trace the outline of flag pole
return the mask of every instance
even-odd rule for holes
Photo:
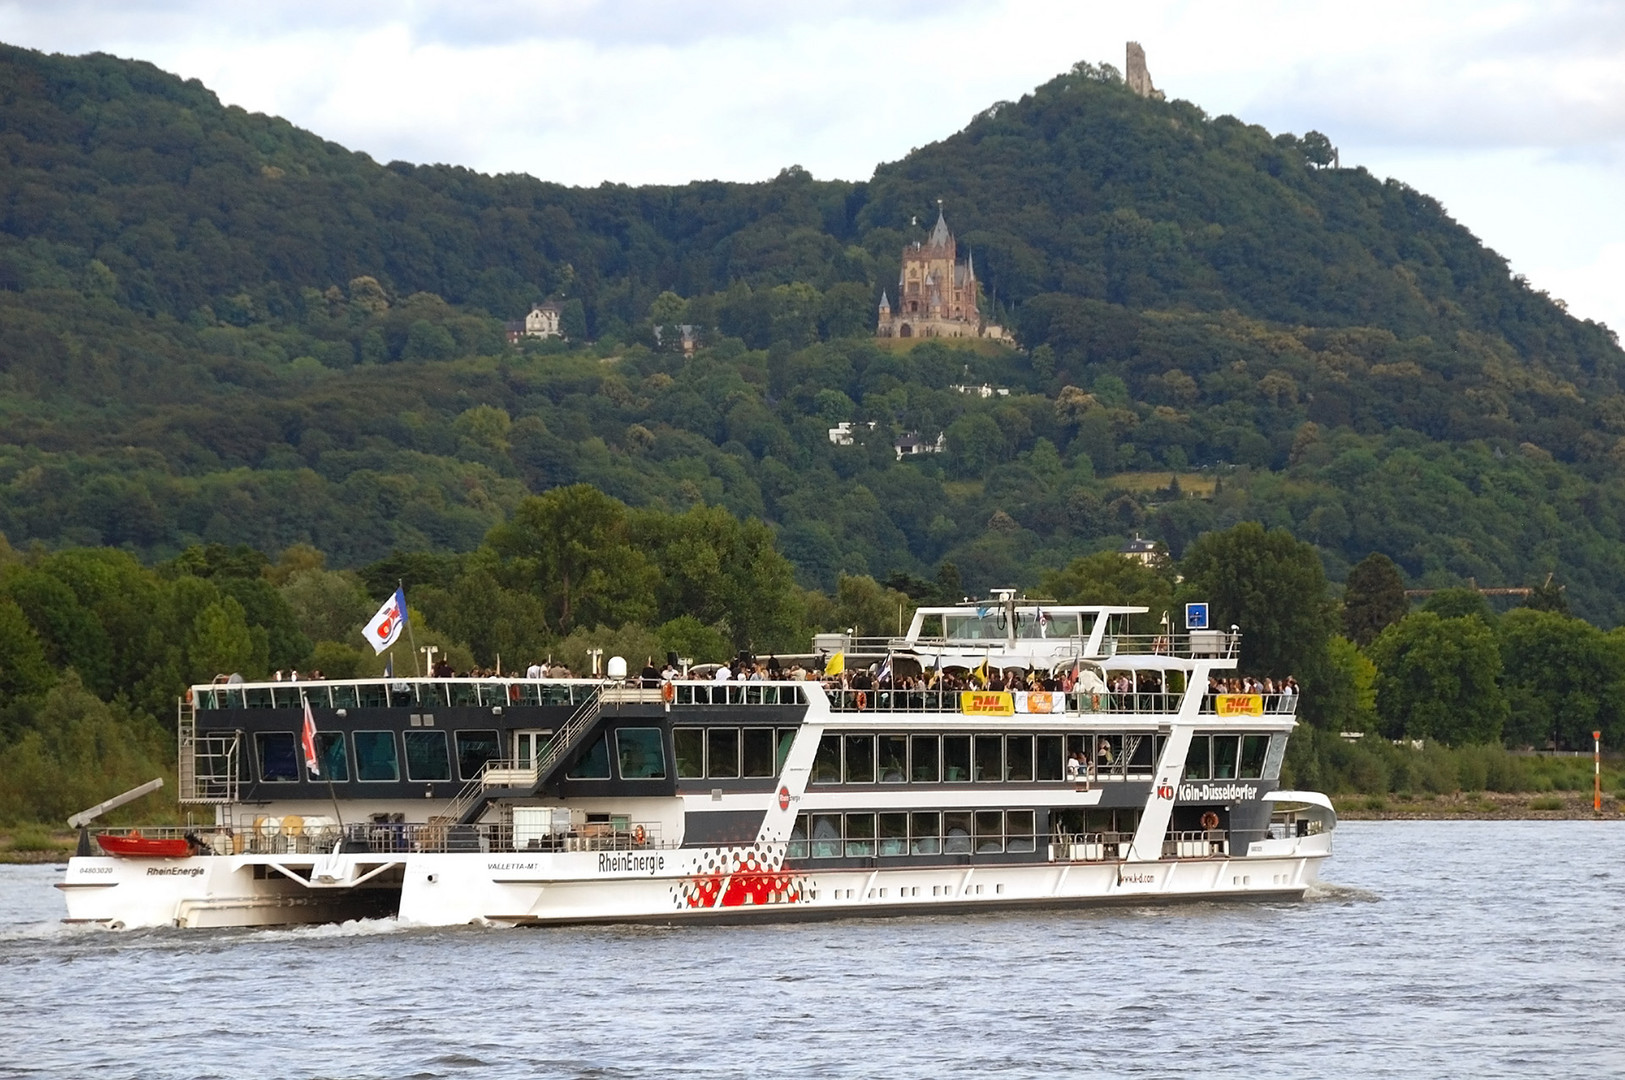
[[[320,764],[317,754],[314,718],[305,690],[301,689],[301,699],[310,733],[310,757],[307,761],[307,770],[314,760]],[[323,773],[335,813],[335,819],[342,835],[343,826],[342,813],[336,795],[330,768]]]
[[[403,579],[398,579],[398,589],[402,598],[402,616],[406,623],[409,636],[409,641],[414,659],[414,670],[417,677],[422,678],[422,673],[418,658],[418,652],[415,643],[415,636],[409,614],[406,608]]]

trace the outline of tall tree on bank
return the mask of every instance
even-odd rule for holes
[[[1444,617],[1430,611],[1420,611],[1385,629],[1368,651],[1377,667],[1376,706],[1384,734],[1391,738],[1434,739],[1452,745],[1493,743],[1499,739],[1509,708],[1500,684],[1502,661],[1495,632],[1476,616]]]
[[[1306,689],[1305,706],[1314,709],[1314,689],[1327,676],[1328,642],[1336,627],[1335,606],[1327,594],[1327,581],[1315,547],[1294,539],[1284,528],[1267,531],[1258,522],[1244,522],[1228,530],[1203,534],[1193,542],[1180,566],[1186,578],[1184,593],[1189,599],[1209,601],[1215,626],[1237,625],[1242,630],[1240,668],[1253,675],[1296,676]],[[1317,722],[1325,718],[1312,710],[1308,716]]]
[[[1353,567],[1348,574],[1343,602],[1342,620],[1345,635],[1364,649],[1388,626],[1402,619],[1409,613],[1410,603],[1405,594],[1404,581],[1396,564],[1383,553],[1374,552]]]

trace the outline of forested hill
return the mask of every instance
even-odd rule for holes
[[[1179,550],[1198,532],[1254,517],[1316,543],[1334,579],[1372,550],[1390,554],[1414,583],[1535,584],[1554,571],[1578,610],[1606,624],[1624,618],[1625,400],[1617,339],[1529,288],[1427,196],[1359,170],[1316,167],[1317,143],[1129,93],[1111,70],[1085,64],[859,183],[820,182],[795,167],[764,183],[579,189],[444,166],[381,165],[275,119],[225,107],[202,85],[108,56],[65,58],[0,47],[0,524],[12,545],[119,545],[156,560],[200,541],[321,547],[333,565],[359,566],[398,550],[472,550],[526,492],[584,481],[634,505],[680,511],[704,502],[768,521],[804,583],[831,587],[838,572],[929,575],[951,560],[969,587],[1036,583],[1042,571],[1141,531]],[[896,280],[899,249],[934,220],[938,198],[990,294],[988,316],[1017,328],[1021,350],[883,349],[869,339],[880,290]],[[545,297],[561,301],[574,346],[509,347],[500,325]],[[655,343],[655,326],[699,325],[703,348],[691,359]],[[892,443],[903,433],[946,434],[947,453],[897,461]],[[856,446],[832,447],[824,433],[838,421],[858,421]],[[967,382],[1009,390],[985,399],[954,390]]]

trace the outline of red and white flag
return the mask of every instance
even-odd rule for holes
[[[377,654],[382,653],[397,640],[406,624],[407,612],[404,589],[398,589],[381,607],[364,629],[364,635]]]
[[[312,777],[320,777],[320,771],[316,745],[316,726],[312,710],[309,701],[305,698],[302,735],[301,740],[307,770]]]

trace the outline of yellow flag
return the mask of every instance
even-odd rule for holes
[[[831,655],[825,665],[824,671],[827,676],[840,675],[844,670],[844,654],[838,651]]]
[[[974,671],[973,674],[985,685],[988,680],[988,662],[986,658]]]

